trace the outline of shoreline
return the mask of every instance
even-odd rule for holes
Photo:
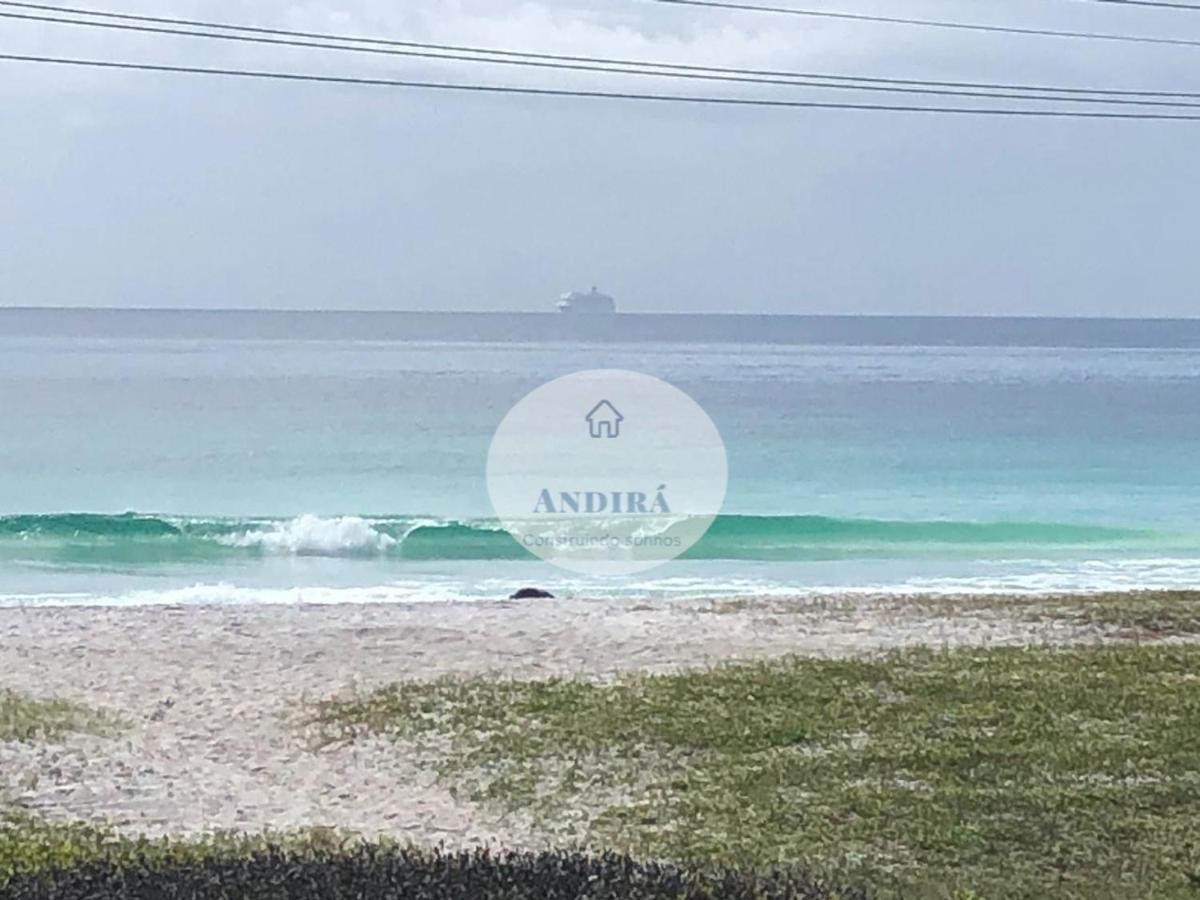
[[[561,606],[568,604],[699,608],[706,604],[736,603],[756,607],[825,603],[939,606],[946,603],[990,609],[1058,601],[1077,602],[1100,598],[1200,594],[1200,588],[1187,584],[1171,585],[1034,588],[953,585],[948,587],[915,588],[907,586],[796,586],[753,591],[722,590],[720,585],[713,592],[693,593],[673,592],[600,594],[553,592],[555,586],[550,583],[551,598],[514,598],[506,594],[447,594],[418,597],[409,589],[395,595],[385,594],[386,587],[339,587],[247,588],[219,582],[188,587],[133,591],[116,598],[80,593],[63,593],[50,600],[29,598],[52,595],[0,595],[0,617],[27,612],[135,612],[240,611],[292,609],[363,609],[382,608],[411,611],[443,608],[492,609],[545,602]],[[539,585],[515,580],[504,591]],[[237,599],[212,599],[209,592],[222,592]]]
[[[344,606],[0,608],[0,687],[41,698],[57,697],[112,712],[124,725],[113,735],[72,734],[46,743],[0,743],[0,796],[51,820],[107,823],[128,834],[187,836],[219,830],[253,832],[327,826],[429,844],[536,843],[536,835],[512,833],[484,810],[457,796],[393,743],[376,737],[316,752],[297,723],[306,703],[398,681],[479,675],[500,678],[579,677],[606,680],[626,672],[658,673],[795,654],[828,657],[904,649],[1097,644],[1131,637],[1101,622],[1030,613],[1053,598],[999,595],[988,597],[806,596],[787,598],[655,602],[551,600]]]

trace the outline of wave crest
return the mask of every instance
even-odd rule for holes
[[[290,518],[193,518],[134,513],[116,515],[65,513],[0,516],[0,560],[19,560],[24,563],[116,565],[186,561],[213,562],[241,555],[307,556],[437,561],[530,559],[530,555],[496,520],[461,520],[406,516],[322,516],[310,513]],[[833,518],[815,515],[763,516],[730,514],[719,516],[704,537],[686,552],[685,559],[797,561],[885,558],[1022,558],[1034,554],[1096,554],[1185,555],[1197,545],[1190,535],[1081,523],[1030,522],[908,521]]]
[[[220,537],[217,541],[226,546],[241,548],[257,548],[271,553],[301,556],[382,555],[399,543],[398,539],[376,528],[366,519],[355,516],[325,518],[311,514],[305,514],[289,520],[272,523],[266,527]]]

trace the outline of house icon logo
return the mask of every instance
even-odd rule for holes
[[[620,433],[620,427],[624,417],[608,400],[602,400],[594,406],[585,418],[588,423],[590,436],[595,439],[606,438],[618,438]]]
[[[701,539],[720,512],[729,478],[726,450],[717,427],[695,400],[678,388],[651,375],[618,369],[591,369],[564,375],[534,388],[513,406],[498,425],[487,452],[486,487],[498,522],[522,552],[569,571],[592,577],[617,577],[645,571],[680,556]]]

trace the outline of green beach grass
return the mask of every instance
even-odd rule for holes
[[[1152,591],[1107,593],[1074,597],[1051,598],[1042,604],[1041,614],[1103,628],[1126,640],[1154,640],[1173,637],[1186,637],[1200,635],[1200,591]]]
[[[69,701],[58,699],[38,699],[4,688],[0,688],[0,741],[24,741],[53,740],[71,732],[106,733],[117,727],[117,721],[110,715]]]
[[[898,597],[890,601],[896,609],[919,608],[945,616],[979,613],[1008,616],[1034,622],[1056,620],[1097,629],[1110,637],[1133,642],[1200,635],[1200,590],[1156,590],[1115,592],[1069,595],[973,595],[941,597]]]
[[[311,715],[325,741],[352,740],[362,733],[381,733],[416,742],[445,782],[508,814],[529,818],[546,833],[647,856],[742,865],[801,865],[862,879],[889,894],[910,897],[1001,898],[1200,898],[1200,646],[1125,646],[1071,650],[1015,649],[899,653],[883,657],[840,660],[788,659],[660,676],[630,676],[607,685],[569,680],[522,682],[475,679],[400,684],[319,704]],[[1182,628],[1177,609],[1165,608],[1137,626],[1163,622]],[[1100,614],[1123,622],[1126,611],[1099,603]]]
[[[991,594],[897,595],[870,598],[870,602],[899,614],[919,613],[941,617],[979,615],[1028,622],[1058,621],[1091,628],[1112,638],[1135,641],[1200,635],[1200,590],[1151,590],[1052,595]],[[777,616],[812,613],[815,609],[831,615],[854,615],[860,602],[854,596],[804,597],[802,604],[788,598],[768,599],[716,599],[696,610],[699,614],[726,615],[758,610]]]
[[[872,900],[869,891],[797,871],[748,872],[710,867],[682,868],[610,854],[587,855],[570,852],[523,852],[479,847],[458,851],[319,834],[240,836],[215,835],[184,841],[124,838],[84,826],[47,825],[33,821],[7,823],[0,817],[0,896],[13,900],[160,900],[167,897],[200,900],[311,900],[386,898],[409,900],[589,900],[767,900],[789,898],[812,900]]]
[[[362,841],[357,836],[332,829],[309,829],[292,833],[268,833],[257,835],[214,833],[201,838],[181,839],[130,837],[103,826],[87,823],[68,823],[50,822],[24,811],[0,811],[0,887],[14,877],[51,869],[65,869],[102,859],[136,859],[152,864],[168,862],[201,862],[207,860],[243,857],[275,848],[299,851],[344,849]]]

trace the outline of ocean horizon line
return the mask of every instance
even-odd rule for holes
[[[18,312],[67,312],[195,314],[355,315],[510,316],[531,316],[562,319],[564,314],[554,309],[441,309],[366,307],[331,308],[327,307],[189,306],[135,306],[44,304],[0,304],[0,314]],[[1069,316],[1017,315],[982,313],[959,315],[932,313],[912,313],[750,312],[726,312],[695,310],[618,310],[613,313],[602,314],[604,318],[687,317],[748,319],[762,318],[840,320],[1010,321],[1019,322],[1097,322],[1138,323],[1143,322],[1200,323],[1200,316],[1133,316],[1079,315]]]
[[[527,310],[495,311],[471,310],[314,309],[45,306],[0,306],[0,337],[60,337],[249,340],[363,340],[399,342],[430,341],[500,343],[691,343],[841,346],[908,346],[1133,349],[1200,349],[1200,318],[1055,317],[974,315],[970,316],[870,314],[633,311],[598,314]]]

